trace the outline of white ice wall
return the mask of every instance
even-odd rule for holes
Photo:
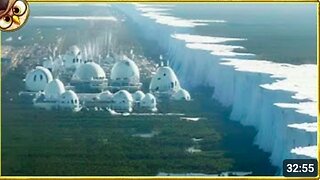
[[[233,108],[229,119],[237,121],[244,125],[254,126],[258,132],[255,138],[255,143],[263,150],[271,153],[270,160],[272,164],[281,168],[283,159],[302,157],[290,152],[295,148],[316,145],[316,132],[309,132],[288,127],[289,124],[309,122],[316,122],[316,65],[298,66],[283,64],[278,64],[265,61],[257,61],[245,60],[244,56],[250,56],[253,54],[237,54],[232,50],[243,47],[224,46],[223,42],[243,40],[244,39],[222,39],[211,37],[187,36],[195,32],[189,27],[179,27],[173,26],[171,22],[167,24],[162,20],[159,24],[159,19],[167,19],[169,18],[158,17],[154,13],[152,17],[142,14],[149,10],[141,11],[141,9],[150,7],[148,6],[129,6],[124,9],[120,7],[139,28],[144,37],[155,42],[155,46],[159,46],[167,51],[166,57],[170,59],[170,64],[176,72],[184,85],[190,88],[198,86],[206,86],[214,88],[213,98],[221,102],[224,106]],[[312,110],[308,110],[306,104],[300,102],[308,102]],[[159,10],[164,7],[158,7]]]

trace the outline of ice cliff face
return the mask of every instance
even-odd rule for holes
[[[296,65],[276,63],[260,60],[253,60],[254,54],[245,51],[245,47],[230,44],[236,41],[246,41],[242,38],[216,37],[208,37],[194,34],[193,27],[198,26],[205,26],[209,23],[229,23],[222,20],[189,20],[173,17],[170,13],[171,5],[147,5],[135,4],[134,6],[126,7],[123,11],[140,29],[145,38],[156,41],[159,46],[167,51],[166,58],[170,58],[170,63],[184,85],[190,89],[200,85],[214,88],[213,98],[221,102],[224,106],[233,108],[229,118],[244,125],[254,126],[258,132],[255,138],[255,143],[263,150],[271,153],[270,160],[272,164],[281,168],[283,160],[289,158],[316,158],[317,128],[317,65]]]

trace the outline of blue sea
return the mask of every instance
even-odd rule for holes
[[[256,54],[255,59],[260,59],[278,62],[296,64],[303,64],[307,63],[316,64],[317,32],[317,5],[309,3],[302,4],[292,3],[190,3],[188,4],[180,4],[170,7],[170,12],[173,16],[184,19],[221,20],[227,21],[224,23],[209,23],[205,26],[198,26],[194,27],[196,34],[206,36],[226,37],[243,38],[247,39],[246,41],[232,42],[232,44],[238,44],[246,48],[248,52]]]

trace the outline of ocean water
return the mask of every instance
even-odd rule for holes
[[[169,12],[174,16],[182,19],[221,20],[227,21],[224,23],[209,23],[205,26],[197,26],[193,27],[195,34],[206,36],[228,37],[237,38],[243,38],[248,39],[245,41],[232,42],[233,45],[239,45],[245,47],[247,52],[253,53],[256,55],[255,59],[262,59],[277,62],[295,64],[305,64],[307,63],[316,64],[317,30],[317,8],[316,4],[272,3],[194,3],[190,4],[177,4],[171,7]]]

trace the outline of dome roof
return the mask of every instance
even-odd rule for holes
[[[132,96],[133,96],[134,101],[138,102],[142,100],[145,96],[145,94],[141,91],[140,90],[136,91],[135,94],[134,92]]]
[[[113,108],[115,108],[117,110],[126,111],[131,112],[132,110],[132,105],[133,99],[131,95],[128,91],[124,90],[121,90],[114,94],[112,101],[113,99]]]
[[[37,66],[37,67],[28,73],[27,73],[25,81],[26,85],[26,89],[30,91],[43,91],[48,83],[52,81],[53,79],[51,72],[47,69],[41,66]]]
[[[171,68],[167,66],[163,66],[158,68],[156,74],[153,76],[149,87],[150,91],[155,92],[159,92],[176,91],[180,89],[180,84],[178,79],[175,73]]]
[[[63,93],[62,94],[60,99],[78,99],[78,98],[77,94],[73,91],[72,90],[68,90]]]
[[[71,46],[67,51],[65,55],[63,56],[64,66],[68,69],[72,69],[76,68],[81,64],[83,63],[80,49],[76,46]]]
[[[75,108],[79,107],[79,99],[77,95],[74,91],[70,90],[69,90],[65,91],[65,92],[61,94],[59,102],[59,106],[62,107]]]
[[[101,67],[101,66],[93,62],[90,62],[83,64],[78,68],[76,70],[75,74],[74,74],[72,79],[76,80],[89,81],[95,79],[105,79],[106,77],[104,70]]]
[[[70,46],[67,51],[67,54],[74,55],[72,56],[80,55],[81,52],[79,47],[75,45],[71,46]]]
[[[113,95],[113,99],[115,102],[124,100],[129,102],[133,102],[133,98],[131,94],[126,90],[121,90],[117,92]]]
[[[109,91],[105,91],[101,93],[100,92],[99,96],[98,96],[101,101],[111,101],[113,97],[113,94]]]
[[[131,82],[138,83],[139,83],[140,79],[140,73],[138,68],[135,62],[125,56],[124,55],[123,59],[115,63],[111,70],[111,79],[112,81],[123,80],[127,80]]]
[[[65,88],[63,83],[58,79],[56,79],[52,81],[48,84],[47,85],[44,92],[45,94],[46,99],[51,100],[58,100],[61,94],[65,92]]]
[[[175,93],[173,94],[172,98],[175,100],[185,100],[189,101],[191,98],[189,92],[184,89],[180,88],[182,89],[180,89]]]
[[[155,108],[156,106],[156,100],[155,96],[150,93],[146,93],[148,94],[145,94],[145,96],[141,101],[141,105],[142,107]]]

